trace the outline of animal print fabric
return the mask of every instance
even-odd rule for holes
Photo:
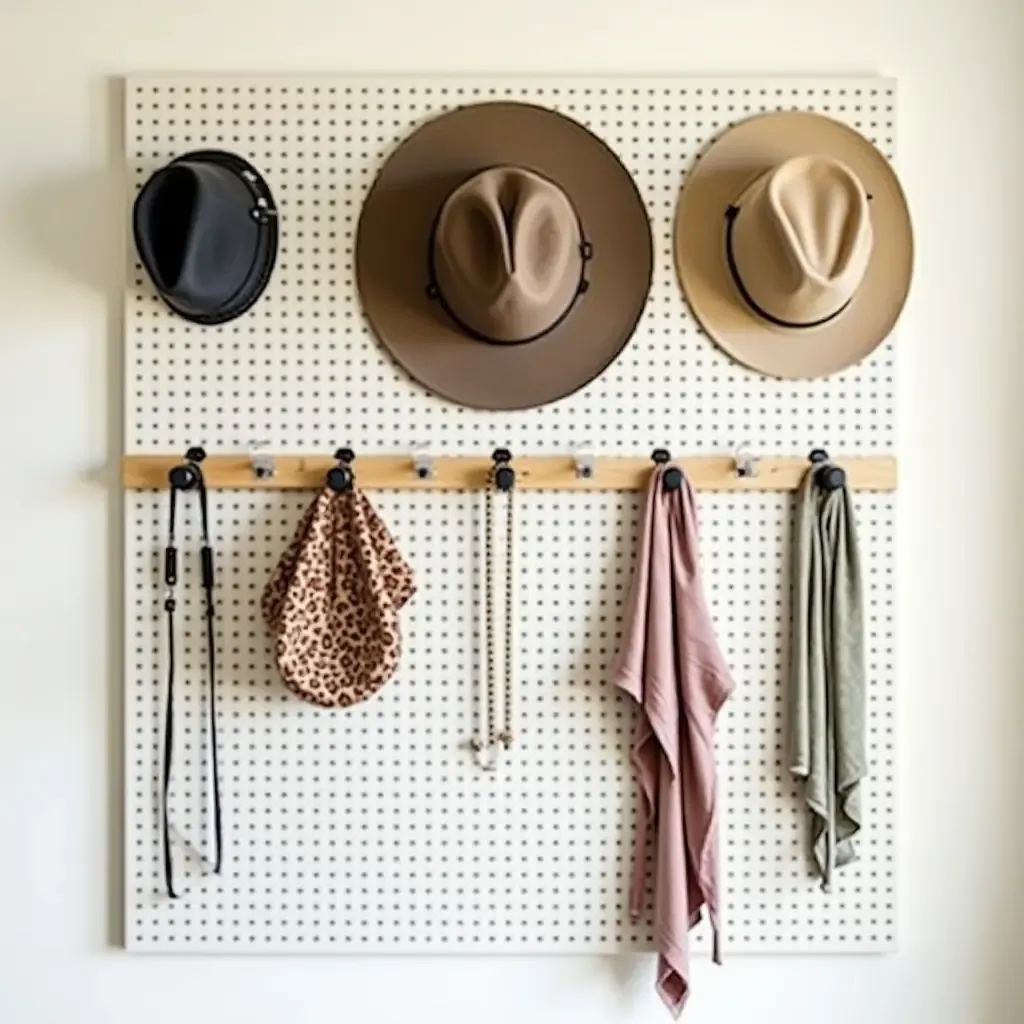
[[[304,515],[295,534],[267,584],[261,600],[262,615],[275,638],[275,656],[283,681],[297,696],[325,708],[346,708],[373,696],[396,671],[401,649],[398,612],[415,592],[412,571],[399,552],[390,533],[366,497],[359,491],[336,493],[325,487]]]

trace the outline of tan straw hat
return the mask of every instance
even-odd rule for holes
[[[381,342],[408,373],[437,394],[462,404],[487,409],[527,409],[565,397],[597,377],[625,347],[642,313],[652,276],[652,241],[644,204],[628,172],[605,144],[579,124],[555,112],[527,104],[500,102],[458,108],[419,127],[386,161],[364,204],[357,235],[356,272],[365,314]]]
[[[707,334],[731,357],[754,370],[782,379],[824,377],[863,360],[886,339],[898,319],[910,287],[913,257],[912,231],[906,200],[891,165],[873,145],[855,131],[819,114],[785,112],[755,117],[727,131],[699,160],[685,182],[677,212],[674,248],[680,281],[690,307]]]

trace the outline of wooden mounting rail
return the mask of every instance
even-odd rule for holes
[[[517,457],[513,454],[517,490],[618,491],[641,490],[645,485],[653,466],[650,456],[594,456],[592,477],[578,477],[573,455],[526,455]],[[358,455],[351,465],[358,489],[424,490],[477,490],[487,488],[492,460],[485,456],[434,456],[432,476],[424,480],[417,477],[412,454],[396,455]],[[262,455],[273,460],[274,476],[258,479],[249,455],[211,455],[202,463],[206,484],[211,489],[291,490],[316,489],[322,485],[327,471],[338,463],[329,456]],[[690,456],[672,460],[684,470],[693,487],[702,490],[745,491],[788,491],[796,489],[810,463],[806,457],[757,458],[755,476],[738,476],[733,456]],[[889,456],[849,457],[836,456],[834,460],[846,470],[848,486],[856,490],[893,491],[897,485],[897,459]],[[133,454],[122,457],[123,489],[166,489],[168,469],[184,461],[182,456]]]

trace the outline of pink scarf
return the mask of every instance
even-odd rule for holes
[[[655,832],[654,931],[658,959],[656,990],[674,1016],[679,1017],[689,994],[689,931],[699,922],[705,907],[713,930],[713,960],[720,964],[718,922],[719,907],[714,732],[717,715],[734,686],[716,639],[700,582],[696,510],[692,491],[686,477],[677,491],[666,491],[662,484],[663,466],[653,472],[648,489],[641,543],[632,583],[630,606],[614,680],[641,708],[630,758],[640,787],[630,911],[635,920],[645,907],[645,857],[649,825]]]

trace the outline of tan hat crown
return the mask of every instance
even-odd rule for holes
[[[449,315],[466,333],[480,340],[503,344],[515,344],[538,339],[563,321],[587,286],[583,270],[592,250],[584,238],[580,219],[568,196],[555,182],[522,167],[502,166],[479,171],[451,192],[440,209],[430,245],[430,294],[441,301]]]
[[[826,156],[804,155],[787,159],[757,178],[727,211],[726,244],[730,272],[743,299],[754,312],[777,326],[799,329],[820,327],[839,315],[852,301],[868,269],[874,244],[868,195],[856,174],[840,161]]]

